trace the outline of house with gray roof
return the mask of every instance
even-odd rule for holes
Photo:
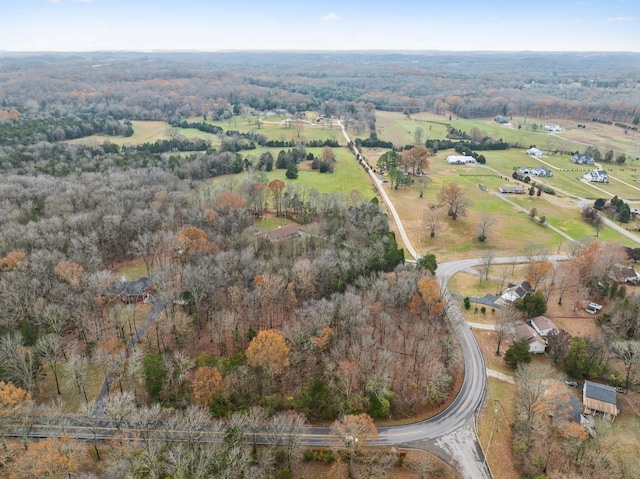
[[[584,174],[585,179],[591,182],[604,183],[608,183],[609,178],[607,172],[604,170],[594,170]]]
[[[536,166],[531,169],[531,174],[538,177],[551,177],[553,176],[553,172],[548,168],[544,166]]]
[[[110,296],[119,297],[122,302],[127,303],[146,302],[150,297],[153,289],[150,279],[143,277],[133,281],[127,281],[125,280],[112,283],[110,289]]]
[[[595,161],[593,157],[589,155],[582,153],[576,153],[578,154],[575,154],[571,157],[571,161],[576,164],[583,165],[594,165]]]
[[[498,187],[498,191],[501,193],[510,194],[524,194],[525,192],[525,188],[523,187],[517,186],[513,186],[503,185]]]
[[[617,393],[615,388],[610,386],[597,383],[590,381],[585,381],[583,389],[583,406],[586,413],[600,413],[613,421],[620,412],[620,406],[617,400]]]

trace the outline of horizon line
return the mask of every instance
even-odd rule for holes
[[[141,53],[146,54],[179,53],[301,53],[386,53],[406,54],[427,53],[491,53],[506,54],[529,53],[560,54],[639,54],[640,50],[635,51],[629,50],[489,50],[453,50],[431,49],[308,49],[214,49],[210,50],[198,49],[160,49],[156,50],[144,49],[107,49],[85,50],[14,50],[0,49],[0,54],[75,54],[98,53]]]

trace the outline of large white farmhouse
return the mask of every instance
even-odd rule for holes
[[[586,173],[583,177],[587,180],[591,182],[604,183],[608,183],[608,175],[606,171],[602,170],[594,170]]]

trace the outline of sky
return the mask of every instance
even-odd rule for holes
[[[411,50],[494,51],[609,51],[640,52],[640,0],[328,0],[0,0],[0,51],[155,51],[178,50],[203,51],[236,50]]]

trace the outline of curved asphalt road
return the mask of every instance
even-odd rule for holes
[[[479,409],[484,398],[486,379],[486,367],[480,350],[457,304],[445,288],[451,276],[457,272],[483,263],[480,258],[438,264],[437,276],[448,304],[447,314],[458,337],[464,357],[464,380],[459,392],[449,407],[433,418],[412,424],[392,427],[382,427],[378,429],[377,445],[397,445],[431,450],[449,462],[456,462],[460,472],[465,479],[491,478],[491,474],[488,469],[472,426],[474,416]],[[99,419],[99,432],[95,431],[88,432],[91,425],[88,420],[76,419],[66,424],[66,434],[78,438],[93,439],[105,439],[114,434],[115,430],[109,420]],[[326,446],[332,443],[332,434],[328,427],[311,427],[302,436],[302,443],[308,446]],[[379,190],[392,214],[407,249],[414,258],[418,257],[405,232],[399,217],[388,196],[374,173],[370,171],[371,175],[379,186]],[[164,308],[164,303],[157,302],[146,322],[136,336],[136,340]],[[528,262],[526,257],[495,258],[494,263]],[[567,259],[563,254],[548,258],[553,261]],[[32,434],[38,437],[38,430],[45,426],[33,427]],[[350,141],[342,124],[340,124],[346,139]],[[354,146],[354,153],[359,153]],[[105,417],[98,413],[98,418]]]

